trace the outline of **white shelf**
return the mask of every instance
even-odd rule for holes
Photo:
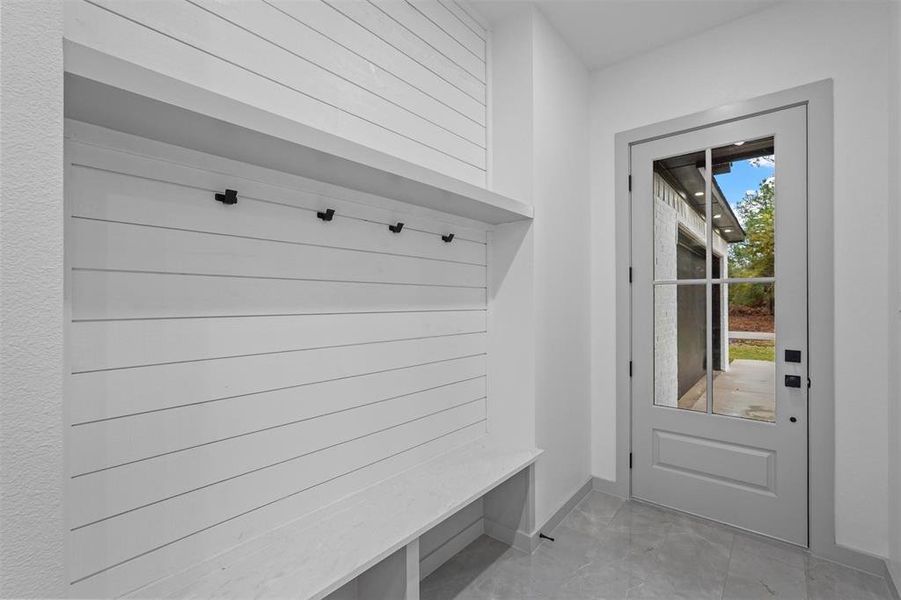
[[[532,219],[532,208],[527,204],[302,124],[233,100],[68,41],[65,45],[66,72],[65,87],[66,117],[84,122],[321,181],[492,224]]]

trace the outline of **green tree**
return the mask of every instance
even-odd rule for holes
[[[729,248],[729,277],[770,277],[774,275],[774,258],[775,254],[774,221],[775,180],[771,177],[761,182],[757,191],[749,191],[736,205],[736,210],[747,235],[743,242],[731,244]],[[754,307],[767,307],[771,315],[774,307],[773,285],[730,285],[730,303]]]

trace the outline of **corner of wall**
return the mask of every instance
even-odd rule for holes
[[[533,378],[523,377],[524,368],[535,364],[534,327],[534,232],[532,220],[496,226],[490,233],[489,254],[489,338],[489,434],[509,443],[535,445],[535,388]],[[491,32],[489,98],[490,140],[489,155],[491,187],[495,191],[532,204],[531,164],[533,149],[532,116],[531,13],[525,10],[494,26]]]
[[[489,83],[490,97],[491,145],[489,149],[491,169],[490,177],[492,190],[521,200],[528,204],[532,204],[532,180],[524,174],[531,173],[533,144],[532,114],[533,110],[532,35],[532,12],[524,10],[492,28],[491,36],[491,79]]]
[[[517,323],[529,331],[530,362],[517,364],[520,374],[534,364],[531,391],[534,403],[533,430],[537,445],[546,451],[536,467],[536,523],[544,522],[590,478],[590,376],[589,301],[588,157],[589,75],[583,64],[535,6],[528,6],[497,23],[492,30],[491,130],[491,176],[494,190],[524,199],[535,206],[536,218],[523,242],[527,245],[532,268],[530,291],[520,288],[518,311],[527,303],[531,312]],[[497,329],[505,319],[497,301],[508,291],[502,289],[492,301],[494,316],[489,326]],[[505,270],[503,261],[493,260],[492,269]],[[491,388],[492,403],[503,401]],[[493,241],[509,232],[496,229]],[[525,356],[525,348],[517,347],[514,354]],[[507,275],[506,287],[516,280]]]
[[[2,135],[0,174],[0,309],[0,460],[0,597],[57,597],[66,596],[63,497],[64,482],[63,419],[63,98],[62,5],[57,1],[47,0],[31,2],[0,2],[0,112]]]
[[[901,371],[897,368],[901,359],[901,248],[895,236],[890,236],[889,307],[891,328],[889,354],[888,358],[890,378],[888,385],[889,409],[889,493],[888,506],[896,509],[889,511],[889,549],[888,568],[896,586],[901,585],[901,439]],[[896,195],[895,202],[889,202],[890,220],[896,227],[901,226],[901,155],[901,4],[892,3],[892,43],[891,70],[893,77],[889,99],[890,103],[891,129],[889,154],[894,168],[889,168],[889,189]]]
[[[536,468],[538,491],[536,502],[536,522],[545,522],[581,488],[590,477],[590,362],[589,170],[587,125],[589,120],[589,74],[582,61],[538,9],[532,13],[533,113],[533,203],[535,208],[536,398],[536,441],[547,452]]]

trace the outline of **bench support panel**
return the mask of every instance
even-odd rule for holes
[[[419,540],[417,539],[395,552],[328,596],[324,600],[419,600]]]
[[[406,569],[406,579],[405,600],[420,600],[420,544],[419,539],[415,539],[407,545],[405,549]]]
[[[535,524],[534,493],[534,464],[529,466],[486,494],[484,498],[484,526],[486,535],[524,552],[531,553],[537,544],[537,538],[534,534]]]

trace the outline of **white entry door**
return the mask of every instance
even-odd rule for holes
[[[804,546],[808,544],[807,207],[806,107],[800,106],[633,145],[631,150],[632,288],[632,492],[635,497]]]

